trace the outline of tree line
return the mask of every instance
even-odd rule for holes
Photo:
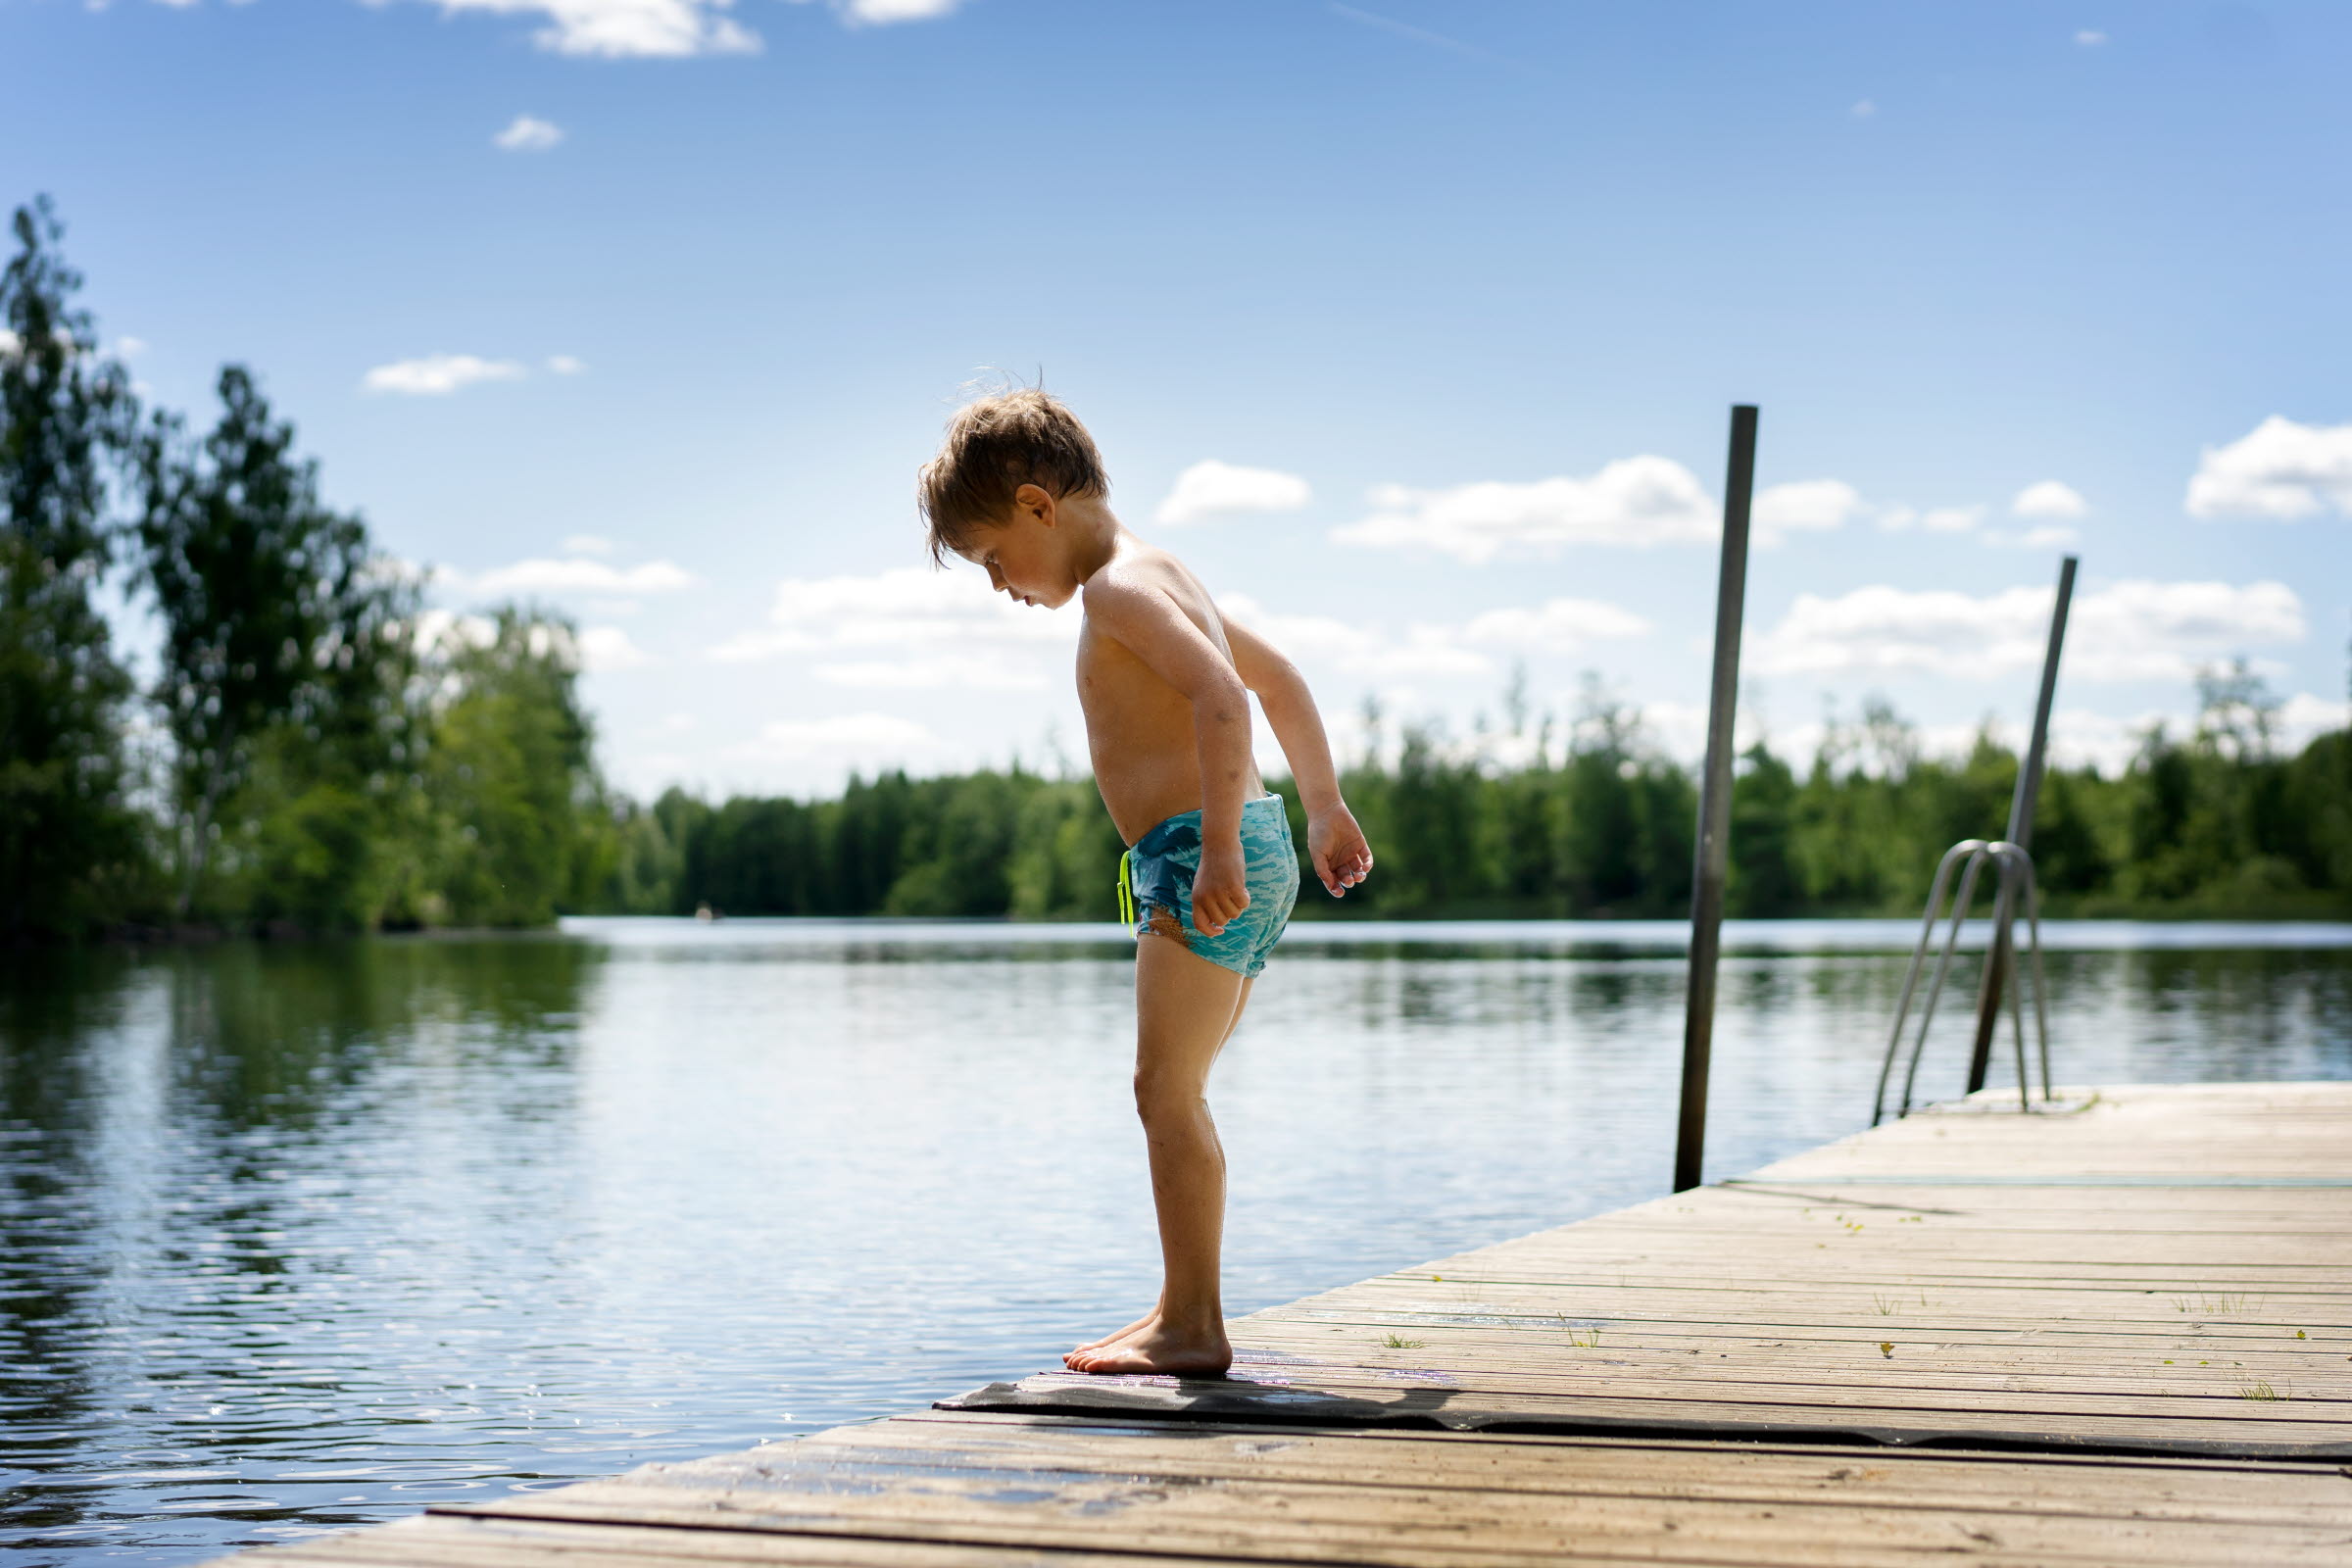
[[[1089,781],[1012,769],[917,779],[895,772],[855,780],[833,800],[735,798],[713,804],[673,788],[648,808],[623,807],[612,907],[632,912],[1111,919],[1120,844]],[[1633,713],[1594,689],[1565,733],[1517,734],[1511,747],[1448,744],[1430,727],[1406,726],[1342,771],[1345,791],[1378,855],[1376,874],[1339,906],[1320,897],[1307,877],[1300,913],[1372,917],[1590,917],[1681,915],[1690,906],[1697,793],[1691,772],[1660,755]],[[2200,682],[2201,718],[2184,734],[2151,729],[2130,766],[2112,777],[2090,767],[2046,770],[2033,844],[2048,909],[2082,916],[2341,917],[2352,912],[2352,732],[2329,732],[2288,757],[2275,743],[2276,703],[2242,665],[2210,671]],[[1957,760],[1923,756],[1915,728],[1881,701],[1836,725],[1802,771],[1761,743],[1741,756],[1734,786],[1728,902],[1734,915],[1916,914],[1938,856],[1960,838],[1998,836],[2006,821],[2019,760],[1986,732]],[[1288,781],[1276,779],[1302,844],[1304,817]]]
[[[456,618],[424,609],[419,579],[374,547],[363,518],[322,502],[318,473],[247,367],[223,366],[210,427],[141,405],[121,363],[104,352],[45,201],[16,211],[0,307],[0,941],[144,929],[328,931],[547,923],[561,912],[1108,918],[1121,845],[1089,781],[1009,767],[949,776],[854,778],[834,799],[703,798],[675,788],[643,805],[609,790],[598,770],[571,625],[528,605]],[[1694,780],[1593,682],[1569,724],[1530,723],[1522,696],[1505,696],[1506,726],[1461,741],[1366,711],[1371,742],[1343,776],[1380,860],[1374,878],[1336,906],[1308,888],[1301,912],[1389,917],[1677,915],[1689,906],[1696,796]],[[2034,847],[2052,910],[2082,914],[2340,915],[2352,912],[2352,732],[2330,732],[2288,757],[2278,747],[2275,701],[2241,663],[2200,677],[2200,718],[2182,734],[2152,729],[2125,770],[2052,768],[2043,786]],[[1740,915],[1913,912],[1946,845],[2002,828],[2018,761],[1987,733],[1957,760],[1923,756],[1914,727],[1877,701],[1829,734],[1803,768],[1760,743],[1741,757],[1732,806],[1730,908]],[[150,612],[160,634],[151,675],[135,680],[100,609],[102,589]]]
[[[618,826],[593,764],[591,724],[578,701],[572,628],[560,617],[514,605],[462,620],[425,612],[418,579],[375,548],[363,519],[321,501],[318,472],[245,366],[220,368],[218,416],[200,432],[175,411],[143,408],[120,360],[105,353],[45,199],[13,213],[13,249],[0,283],[0,942],[135,928],[354,930],[448,923],[533,924],[598,901],[610,881]],[[159,633],[152,677],[136,681],[99,606],[102,589],[150,612]]]

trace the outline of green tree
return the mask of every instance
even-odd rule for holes
[[[2352,906],[2352,730],[2341,730],[2318,737],[2284,770],[2279,818],[2294,833],[2288,852],[2309,887],[2333,891],[2339,905]]]
[[[1017,918],[1097,920],[1116,918],[1116,873],[1123,846],[1090,780],[1042,781],[1025,802],[1008,871],[1009,912]]]
[[[2038,796],[2032,849],[2037,882],[2043,895],[2080,895],[2104,889],[2114,875],[2114,858],[2097,826],[2109,790],[2094,772],[2085,776],[2055,767],[2046,773]]]
[[[379,660],[400,637],[406,605],[370,575],[377,569],[361,520],[328,510],[318,499],[316,464],[293,457],[294,427],[275,419],[247,369],[229,365],[219,374],[221,419],[199,446],[188,446],[176,416],[158,415],[140,440],[142,570],[163,623],[162,668],[155,696],[174,745],[172,778],[179,846],[178,909],[192,908],[222,832],[221,808],[246,781],[272,728],[291,721],[313,747],[323,744],[328,730],[360,747],[353,760],[363,764],[397,732],[379,702],[353,700],[386,678]],[[356,829],[346,822],[328,836],[346,842]],[[320,800],[307,808],[315,818],[334,805]]]
[[[1743,754],[1734,781],[1730,812],[1727,910],[1736,916],[1756,917],[1787,914],[1799,907],[1800,892],[1788,843],[1797,788],[1791,769],[1760,741]]]
[[[833,825],[827,873],[827,913],[858,913],[879,909],[903,868],[906,844],[916,809],[916,792],[903,770],[892,770],[867,781],[853,776],[845,790]]]
[[[92,318],[72,304],[82,280],[57,254],[63,229],[46,198],[15,212],[11,226],[18,247],[0,275],[0,490],[6,510],[0,539],[0,939],[75,930],[108,911],[108,881],[119,905],[142,852],[135,817],[127,806],[120,710],[131,683],[112,654],[107,625],[89,602],[92,587],[108,564],[113,532],[108,516],[109,469],[135,412],[122,368],[98,356]]]
[[[1010,865],[1021,808],[1027,796],[1044,781],[1029,773],[986,771],[968,775],[951,789],[933,787],[920,790],[921,807],[912,822],[904,865],[885,898],[884,912],[913,916],[974,916],[1005,913],[1011,906]]]
[[[1494,879],[1489,856],[1494,836],[1483,830],[1485,781],[1474,762],[1448,755],[1438,734],[1428,726],[1406,725],[1396,771],[1387,788],[1384,816],[1388,841],[1378,852],[1390,884],[1380,891],[1383,912],[1425,914],[1490,898]]]
[[[426,773],[437,827],[432,885],[438,898],[425,915],[466,924],[519,926],[546,924],[562,909],[587,907],[610,883],[618,849],[612,814],[593,760],[593,728],[577,697],[578,652],[571,626],[558,617],[510,608],[499,611],[486,635],[477,641],[454,629],[439,648],[442,666],[456,687],[435,715]]]
[[[1667,897],[1661,877],[1660,835],[1675,832],[1658,814],[1676,805],[1660,798],[1660,765],[1646,756],[1639,714],[1607,693],[1596,675],[1588,674],[1561,775],[1561,833],[1557,861],[1569,912],[1581,916],[1652,912]],[[1681,833],[1686,862],[1690,825],[1685,823]]]

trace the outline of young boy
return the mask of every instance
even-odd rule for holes
[[[935,562],[952,552],[987,570],[993,587],[1027,605],[1053,609],[1083,598],[1076,674],[1096,783],[1121,838],[1132,847],[1120,875],[1138,906],[1136,1099],[1147,1136],[1163,1260],[1163,1286],[1156,1307],[1119,1333],[1070,1350],[1064,1364],[1081,1372],[1222,1374],[1232,1362],[1219,1295],[1225,1166],[1204,1095],[1206,1078],[1297,900],[1298,862],[1282,799],[1265,791],[1254,765],[1247,693],[1254,691],[1288,760],[1307,813],[1310,862],[1333,898],[1364,879],[1374,858],[1341,796],[1322,721],[1299,672],[1264,640],[1222,617],[1203,585],[1173,557],[1127,532],[1106,505],[1108,482],[1091,435],[1066,408],[1041,391],[1024,390],[969,404],[951,420],[941,454],[922,470],[919,489]]]

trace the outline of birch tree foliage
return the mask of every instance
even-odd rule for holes
[[[177,811],[178,909],[184,914],[194,902],[221,834],[220,808],[247,781],[262,744],[275,726],[291,723],[319,739],[362,654],[383,644],[371,628],[361,647],[346,633],[357,621],[372,628],[387,619],[368,587],[373,564],[366,528],[357,516],[334,512],[319,501],[316,465],[295,455],[293,425],[277,420],[248,369],[231,364],[220,372],[220,418],[201,442],[190,443],[177,415],[156,415],[139,440],[142,572],[162,626],[161,668],[154,697],[173,743],[172,797]]]
[[[60,257],[62,227],[46,198],[16,209],[9,227],[16,247],[0,277],[0,939],[74,928],[88,918],[110,873],[136,859],[141,847],[135,817],[125,805],[121,710],[131,684],[112,652],[107,624],[90,601],[118,531],[109,510],[110,480],[135,409],[122,366],[100,355],[90,315],[73,304],[82,279]]]

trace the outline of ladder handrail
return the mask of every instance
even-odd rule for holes
[[[1950,847],[1938,862],[1902,990],[1874,1097],[1872,1126],[1885,1118],[1886,1091],[1903,1040],[1920,973],[1938,919],[1942,918],[1953,867],[1965,861],[1950,908],[1949,922],[1907,1059],[1896,1116],[1907,1116],[1912,1104],[1915,1085],[1936,1004],[1940,998],[1982,869],[1989,861],[2000,884],[1995,903],[1995,923],[2007,927],[2022,901],[2028,916],[2042,1099],[2050,1100],[2045,975],[2041,953],[2037,881],[2030,855],[2014,842],[1969,839]],[[2030,1108],[2029,1077],[2021,1001],[2016,992],[2009,997],[2021,1108]]]

